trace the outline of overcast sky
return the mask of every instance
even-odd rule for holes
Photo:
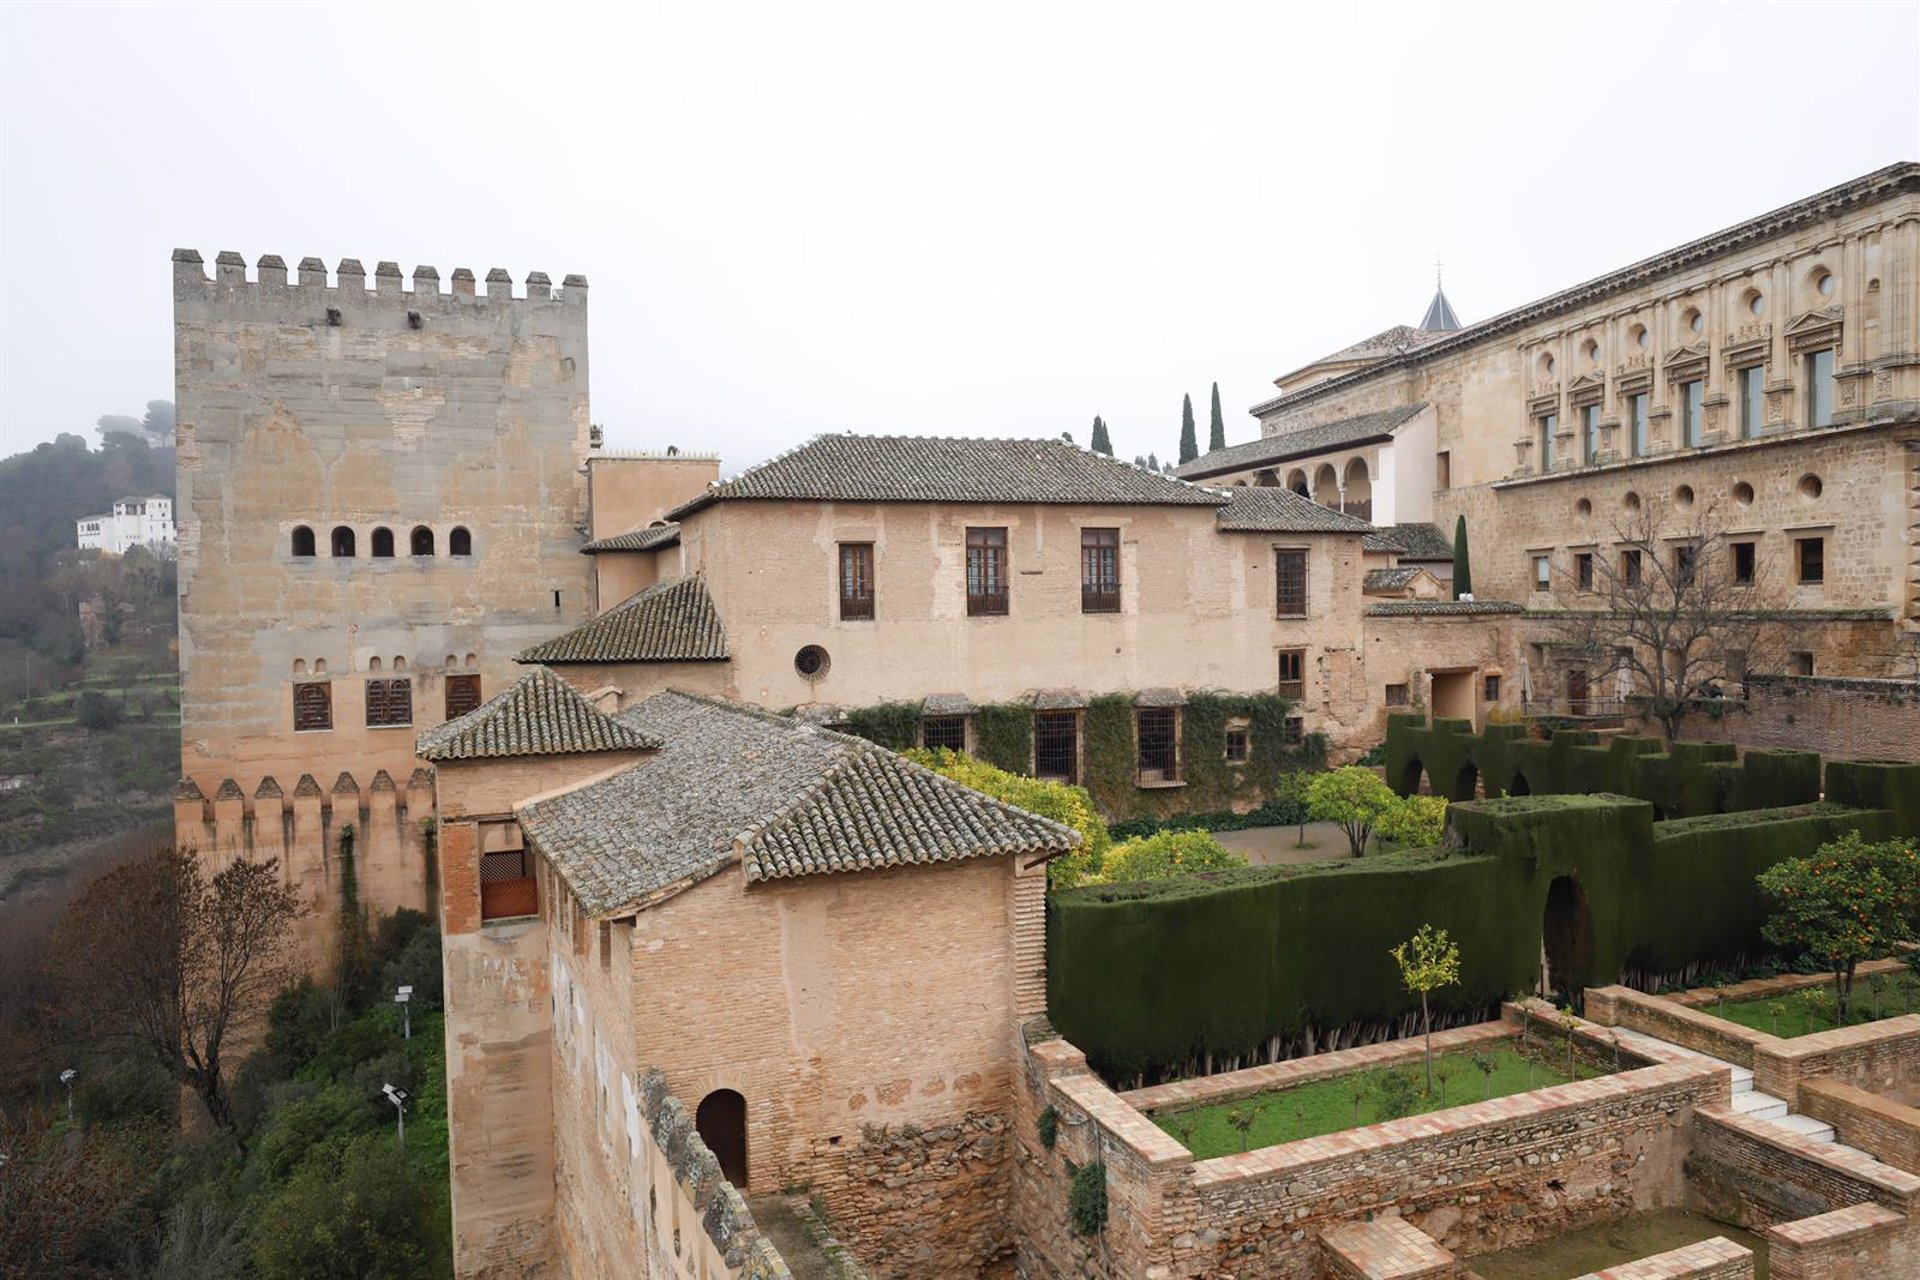
[[[1920,4],[1179,5],[638,4],[607,13],[563,5],[28,5],[7,0],[0,9],[4,80],[1,454],[172,395],[169,250],[380,261],[590,277],[592,410],[614,446],[719,449],[730,472],[821,431],[1075,436],[1104,414],[1121,455],[1176,450],[1181,393],[1192,392],[1204,439],[1208,385],[1220,381],[1230,442],[1258,434],[1246,411],[1286,369],[1424,311],[1440,256],[1454,307],[1467,323],[1894,161],[1920,158]]]

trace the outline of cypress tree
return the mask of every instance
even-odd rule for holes
[[[1210,431],[1208,448],[1210,452],[1224,449],[1226,444],[1218,383],[1215,381],[1212,386]]]
[[[1182,425],[1179,444],[1178,459],[1181,464],[1191,461],[1198,456],[1198,449],[1195,425],[1190,395],[1183,395]]]
[[[1473,593],[1465,516],[1463,512],[1457,518],[1454,536],[1452,581],[1454,598],[1458,600],[1464,595]]]
[[[1091,450],[1112,457],[1113,451],[1107,427],[1102,418],[1097,414],[1093,421],[1090,443]]]
[[[1161,469],[1159,460],[1155,454],[1150,451],[1146,461],[1146,466],[1148,470],[1157,472]]]

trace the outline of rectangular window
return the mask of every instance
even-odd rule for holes
[[[481,684],[479,675],[449,675],[445,677],[445,719],[452,720],[477,708],[481,702]]]
[[[1698,551],[1697,546],[1681,545],[1673,547],[1674,584],[1679,587],[1690,587],[1695,582]]]
[[[1682,442],[1688,446],[1697,446],[1701,443],[1704,426],[1703,403],[1704,383],[1701,379],[1683,383],[1680,389],[1680,409],[1682,420]]]
[[[1007,575],[1007,529],[1003,527],[969,527],[966,531],[966,562],[968,615],[973,616],[1005,616],[1009,610]]]
[[[1302,717],[1286,717],[1282,723],[1282,737],[1283,745],[1292,746],[1299,746],[1304,741],[1304,722]]]
[[[1435,486],[1437,491],[1447,491],[1451,488],[1450,467],[1450,451],[1439,451],[1436,455],[1436,482]]]
[[[1078,713],[1070,711],[1037,712],[1033,719],[1035,762],[1035,775],[1044,780],[1077,783],[1078,743]]]
[[[1224,757],[1228,763],[1245,763],[1250,757],[1250,728],[1244,724],[1229,724],[1225,730]]]
[[[1750,585],[1754,582],[1756,545],[1751,542],[1736,542],[1732,544],[1733,578],[1736,585]]]
[[[1796,540],[1797,581],[1802,584],[1819,584],[1824,582],[1824,537],[1804,537]]]
[[[1275,553],[1276,612],[1280,617],[1306,617],[1308,610],[1307,569],[1307,551],[1298,549],[1278,549]]]
[[[1403,708],[1409,705],[1410,698],[1408,685],[1404,683],[1386,684],[1384,693],[1385,703],[1388,708]]]
[[[1497,675],[1486,675],[1484,679],[1484,701],[1491,703],[1496,703],[1500,700],[1501,690],[1501,677]]]
[[[1744,438],[1755,438],[1762,434],[1764,423],[1764,403],[1763,380],[1764,366],[1755,365],[1739,370],[1737,375],[1741,417],[1741,433]]]
[[[294,728],[296,732],[332,730],[330,681],[300,681],[293,686]]]
[[[1625,586],[1634,587],[1640,586],[1642,579],[1642,560],[1641,551],[1637,549],[1628,549],[1621,552],[1621,578]]]
[[[1807,354],[1804,362],[1806,386],[1807,426],[1813,428],[1831,426],[1833,390],[1834,350],[1828,349]]]
[[[1575,555],[1575,564],[1579,591],[1588,592],[1593,591],[1593,554],[1584,552]]]
[[[1543,554],[1536,554],[1531,557],[1534,590],[1542,592],[1550,590],[1550,556]]]
[[[412,725],[411,683],[407,677],[393,678],[371,678],[365,682],[366,726],[370,728],[381,727],[407,727]]]
[[[966,715],[940,715],[924,717],[922,724],[922,746],[928,750],[941,749],[964,752],[967,746],[966,733]]]
[[[537,915],[539,911],[537,890],[529,865],[529,856],[523,848],[504,851],[482,852],[480,860],[481,917],[483,921]]]
[[[1179,781],[1177,708],[1137,708],[1138,773],[1141,783]]]
[[[875,604],[873,558],[873,545],[869,543],[840,543],[839,548],[839,611],[841,620],[864,620],[873,618]]]
[[[1631,455],[1636,457],[1643,456],[1648,452],[1648,395],[1644,392],[1629,396],[1630,440]]]
[[[1588,405],[1581,408],[1582,425],[1583,460],[1586,464],[1591,465],[1597,462],[1599,453],[1599,405]]]
[[[1789,654],[1788,670],[1791,675],[1812,677],[1815,673],[1814,655],[1809,651],[1794,651]]]
[[[1536,423],[1540,462],[1539,469],[1543,473],[1552,469],[1555,462],[1555,435],[1557,431],[1557,414],[1547,414],[1537,419]]]
[[[1278,651],[1278,696],[1296,701],[1304,700],[1304,648]]]
[[[1116,613],[1120,611],[1119,576],[1119,530],[1110,528],[1087,528],[1081,530],[1082,613]]]

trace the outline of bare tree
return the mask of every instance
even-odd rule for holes
[[[1570,653],[1596,671],[1623,678],[1670,742],[1692,701],[1738,689],[1747,677],[1776,667],[1781,636],[1776,616],[1769,608],[1765,568],[1753,542],[1730,538],[1713,505],[1686,513],[1650,499],[1613,521],[1611,544],[1569,552],[1552,571],[1560,637]]]
[[[93,879],[63,915],[50,959],[68,1017],[85,1038],[142,1045],[175,1079],[195,1091],[218,1126],[234,1130],[222,1060],[225,1047],[262,1017],[272,996],[296,977],[291,926],[303,909],[298,896],[282,883],[277,862],[235,861],[208,879],[193,854],[168,850],[129,863]]]

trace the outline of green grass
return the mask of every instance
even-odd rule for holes
[[[1412,1115],[1568,1082],[1565,1056],[1537,1050],[1532,1058],[1522,1054],[1517,1041],[1503,1041],[1476,1051],[1495,1067],[1490,1077],[1473,1065],[1473,1052],[1456,1052],[1435,1057],[1436,1090],[1430,1097],[1417,1092],[1424,1087],[1424,1071],[1420,1059],[1401,1066],[1376,1068],[1261,1094],[1237,1101],[1157,1114],[1151,1118],[1161,1128],[1190,1149],[1196,1159],[1208,1159],[1369,1124],[1388,1118],[1381,1108],[1380,1081],[1391,1073],[1411,1078],[1416,1088]],[[1245,1137],[1230,1123],[1230,1113],[1252,1110],[1256,1116]],[[1589,1079],[1605,1073],[1577,1063],[1578,1079]]]
[[[1788,1038],[1836,1029],[1834,992],[1830,983],[1779,997],[1699,1006],[1700,1011],[1773,1035]],[[1859,1025],[1920,1010],[1920,978],[1909,972],[1877,977],[1859,976],[1855,979],[1847,1025]]]

